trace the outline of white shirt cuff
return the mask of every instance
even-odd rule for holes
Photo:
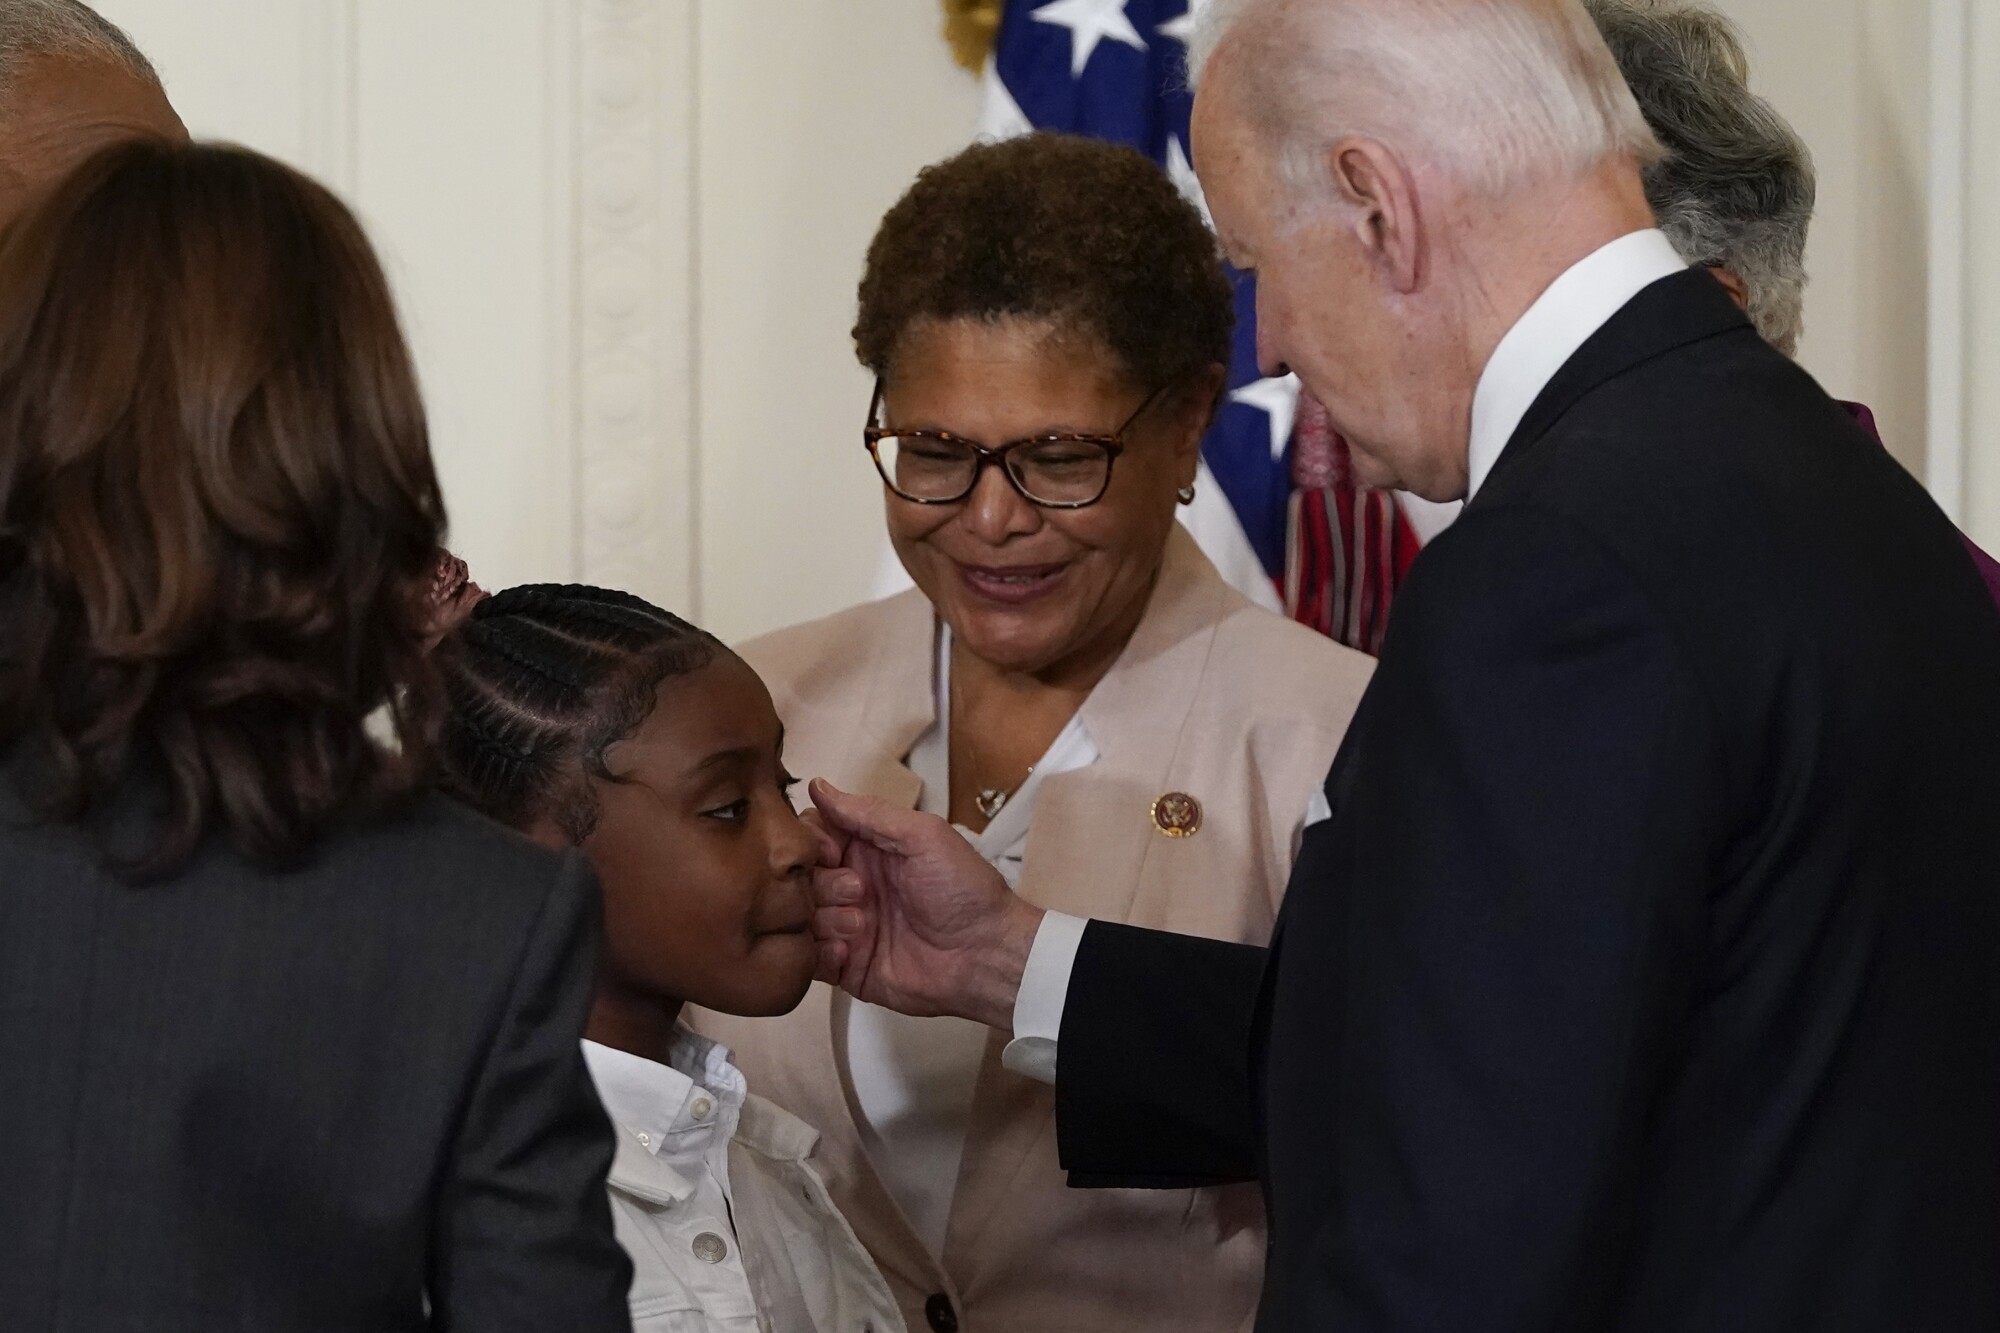
[[[1057,1048],[1067,992],[1087,920],[1048,910],[1039,928],[1022,976],[1013,1018],[1014,1039],[1002,1050],[1003,1066],[1021,1075],[1052,1085],[1056,1082]]]

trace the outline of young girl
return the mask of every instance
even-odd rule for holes
[[[616,1231],[636,1266],[630,1306],[637,1333],[893,1333],[903,1323],[884,1280],[832,1203],[814,1164],[815,1131],[748,1092],[727,1051],[680,1026],[683,1003],[749,1016],[784,1014],[802,999],[815,969],[810,876],[819,843],[789,803],[780,724],[759,677],[710,635],[633,596],[590,587],[537,585],[511,589],[479,602],[439,655],[450,705],[442,747],[449,786],[472,805],[548,847],[581,847],[602,882],[606,938],[583,1050],[619,1140],[609,1182]]]

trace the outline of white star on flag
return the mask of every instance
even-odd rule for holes
[[[1294,373],[1283,377],[1261,379],[1234,391],[1230,396],[1232,402],[1251,407],[1266,413],[1269,419],[1271,456],[1274,461],[1281,458],[1291,438],[1302,384]]]
[[[1188,200],[1198,208],[1210,229],[1215,227],[1205,198],[1205,194],[1187,153],[1182,147],[1178,135],[1170,134],[1168,139],[1166,169],[1171,181]]]
[[[1143,52],[1149,48],[1124,11],[1129,0],[1054,0],[1031,12],[1030,17],[1035,21],[1069,28],[1071,34],[1073,78],[1081,78],[1100,41],[1108,37]]]
[[[1184,46],[1190,42],[1197,21],[1208,0],[1189,0],[1188,9],[1182,16],[1159,26],[1157,31],[1162,35],[1181,42]]]

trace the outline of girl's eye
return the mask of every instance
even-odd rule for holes
[[[743,798],[723,806],[717,807],[703,812],[704,816],[727,823],[741,823],[746,820],[749,810],[750,802],[748,798]]]
[[[780,769],[778,779],[780,790],[788,796],[799,785],[801,780],[793,776],[788,771]]]

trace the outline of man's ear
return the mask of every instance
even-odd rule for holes
[[[1421,276],[1424,245],[1415,181],[1394,153],[1379,141],[1362,137],[1348,137],[1334,144],[1328,154],[1331,177],[1345,202],[1359,214],[1352,225],[1367,257],[1380,268],[1397,292],[1407,294],[1415,289]]]
[[[1747,311],[1748,307],[1748,295],[1747,286],[1741,278],[1723,265],[1711,264],[1706,266],[1708,271],[1724,288],[1739,307]]]

